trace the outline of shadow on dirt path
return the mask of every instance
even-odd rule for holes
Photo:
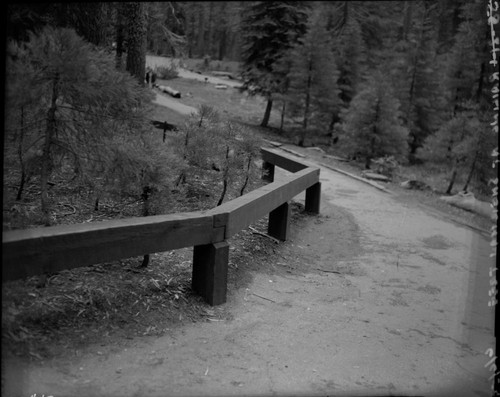
[[[380,395],[394,394],[440,396],[455,395],[484,397],[489,395],[486,349],[493,346],[493,312],[487,305],[489,254],[488,241],[473,231],[436,218],[417,207],[400,202],[361,182],[322,168],[321,177],[323,192],[321,216],[296,215],[290,239],[284,243],[263,242],[264,256],[242,260],[230,256],[230,289],[224,309],[229,315],[219,320],[188,325],[163,336],[135,339],[123,348],[101,347],[99,352],[90,351],[80,358],[69,357],[20,368],[10,366],[5,387],[13,397],[36,393],[48,395],[140,396],[307,395]],[[294,200],[303,202],[303,193]]]

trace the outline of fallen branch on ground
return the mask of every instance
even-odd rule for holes
[[[339,274],[343,274],[341,272],[332,270],[327,270],[319,268],[316,269],[323,272],[332,273]]]
[[[279,244],[280,242],[281,241],[273,237],[261,232],[250,226],[249,225],[249,229],[255,234],[257,234],[272,240],[276,243]]]
[[[259,295],[254,293],[251,294],[254,295],[260,298],[271,302],[275,303],[277,302],[273,300]]]

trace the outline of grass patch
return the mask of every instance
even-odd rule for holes
[[[211,106],[219,112],[222,117],[235,121],[247,123],[254,125],[260,124],[264,115],[266,104],[266,100],[259,96],[250,96],[246,93],[242,93],[236,88],[229,87],[223,90],[215,88],[215,85],[209,83],[205,84],[196,80],[181,78],[176,78],[171,80],[158,80],[158,85],[167,85],[180,92],[182,97],[176,100],[183,104],[197,108],[201,105]],[[280,116],[278,111],[274,109],[271,114],[270,125],[275,127],[279,126]]]
[[[180,61],[180,65],[186,69],[193,71],[220,71],[229,72],[237,76],[240,72],[240,63],[236,61],[218,60],[209,60],[208,63],[203,59],[199,58],[200,59],[184,59]]]

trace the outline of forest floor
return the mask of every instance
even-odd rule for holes
[[[90,303],[79,327],[75,323],[77,318],[53,313],[68,322],[52,329],[60,338],[49,341],[33,335],[28,356],[3,355],[3,391],[10,396],[41,394],[59,396],[110,396],[333,395],[365,395],[488,396],[489,388],[486,350],[493,346],[493,312],[488,306],[488,268],[495,264],[489,257],[489,239],[470,227],[450,221],[448,214],[423,208],[397,195],[390,194],[321,166],[322,204],[320,216],[307,216],[302,213],[303,194],[294,199],[291,235],[286,242],[278,244],[250,229],[245,229],[229,241],[231,248],[227,304],[213,308],[203,303],[189,290],[190,252],[181,262],[178,251],[155,255],[152,267],[138,272],[132,265],[88,267],[68,280],[66,274],[49,288],[60,288],[59,283],[88,283],[87,287],[116,278],[114,286],[124,293],[108,306],[109,317],[89,319],[94,307]],[[47,290],[34,288],[30,291],[43,301]],[[266,218],[254,225],[256,230],[265,233]],[[170,280],[160,274],[173,271],[179,275]],[[138,290],[140,284],[148,284],[150,291]]]
[[[2,289],[2,390],[13,396],[40,393],[59,395],[218,395],[316,393],[375,392],[427,392],[450,386],[457,379],[468,381],[454,389],[485,397],[487,385],[483,365],[492,330],[484,298],[487,262],[490,220],[442,203],[433,191],[406,191],[395,181],[385,186],[393,192],[392,196],[332,171],[326,165],[360,175],[360,166],[337,161],[318,150],[295,147],[288,137],[253,126],[256,135],[284,144],[281,148],[299,153],[321,167],[324,197],[321,216],[308,217],[302,213],[302,197],[293,202],[292,239],[280,245],[254,231],[266,232],[266,217],[231,239],[228,304],[212,308],[190,291],[192,250],[186,249],[152,255],[150,267],[140,270],[138,258],[72,270],[53,275],[42,289],[36,278],[8,283]],[[261,120],[262,99],[177,78],[167,84],[192,95],[182,95],[186,106],[217,103],[222,113],[250,126]],[[152,119],[180,124],[184,118],[168,109],[156,106]],[[272,122],[280,116],[274,112]]]

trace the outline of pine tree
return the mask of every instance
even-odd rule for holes
[[[241,27],[242,35],[242,50],[241,54],[242,64],[242,73],[245,88],[250,89],[252,93],[262,94],[268,100],[261,126],[268,126],[273,100],[273,94],[278,91],[284,76],[273,68],[291,46],[295,44],[298,38],[302,36],[306,29],[307,16],[304,5],[300,2],[293,1],[287,2],[265,1],[251,3],[244,11]]]
[[[303,146],[311,124],[317,129],[327,127],[333,109],[339,105],[340,101],[338,95],[339,91],[337,85],[338,74],[333,54],[331,41],[325,26],[326,22],[321,13],[317,11],[311,15],[308,24],[308,31],[291,50],[287,57],[292,61],[288,77],[290,82],[287,97],[291,114],[301,118],[301,133],[298,145]]]
[[[337,62],[337,67],[339,71],[339,76],[337,82],[340,91],[339,95],[342,105],[333,110],[330,123],[328,129],[328,133],[331,137],[334,130],[335,124],[340,121],[340,113],[342,109],[348,108],[351,101],[357,92],[358,86],[361,81],[364,69],[363,58],[364,48],[364,44],[362,39],[361,28],[357,20],[352,17],[345,22],[344,27],[334,39],[334,51]]]
[[[443,107],[438,101],[442,94],[436,60],[437,42],[437,5],[424,2],[419,18],[420,24],[414,36],[410,35],[410,42],[415,41],[417,45],[414,51],[409,51],[409,57],[406,65],[407,69],[402,71],[403,74],[409,75],[404,92],[401,98],[404,110],[404,120],[410,132],[409,137],[409,162],[416,162],[416,152],[423,144],[426,138],[436,130],[439,124],[440,111]]]
[[[30,112],[25,119],[38,120],[22,128],[23,138],[32,141],[25,155],[35,153],[39,160],[36,172],[40,177],[41,202],[45,225],[50,223],[50,202],[47,184],[54,168],[63,163],[72,167],[82,183],[93,184],[94,176],[101,171],[109,150],[105,139],[117,133],[125,134],[138,132],[146,125],[144,113],[152,95],[137,85],[129,75],[116,71],[113,58],[103,51],[95,51],[72,30],[45,28],[39,36],[32,34],[29,42],[20,44],[10,43],[7,60],[8,90],[10,94],[7,109],[15,114],[19,114],[19,108],[25,105],[16,95],[34,98],[25,109]],[[13,129],[10,133],[18,137],[21,130]],[[21,84],[24,90],[16,90]]]
[[[447,187],[445,190],[446,194],[450,194],[459,175],[468,173],[472,176],[478,160],[479,154],[482,152],[480,143],[484,138],[487,127],[486,123],[483,123],[477,118],[475,109],[472,106],[469,111],[460,113],[441,126],[441,128],[432,136],[427,141],[423,148],[423,154],[424,158],[435,163],[444,165],[450,169],[450,179]],[[463,187],[468,188],[469,182]]]
[[[467,119],[474,119],[481,125],[488,124],[491,111],[490,91],[492,82],[488,80],[488,72],[494,72],[488,68],[490,57],[488,45],[488,26],[483,21],[484,5],[481,1],[463,2],[459,9],[459,24],[453,45],[446,55],[442,79],[446,94],[445,98],[448,118],[443,124],[445,131],[450,123],[454,125],[458,120]],[[473,183],[478,191],[486,192],[488,188],[488,180],[494,176],[489,155],[499,136],[485,128],[479,128],[475,131],[470,128],[466,129],[472,134],[476,136],[469,146],[469,150],[463,160],[459,160],[451,174],[459,177],[462,173],[466,173],[468,182],[464,187],[468,187],[469,183]],[[450,191],[454,184],[450,182],[451,188],[446,190]],[[437,135],[443,135],[442,131]]]
[[[408,132],[406,128],[402,126],[401,114],[399,108],[400,106],[392,91],[390,84],[381,73],[376,73],[366,84],[364,88],[354,97],[348,110],[342,114],[342,123],[341,128],[342,132],[341,145],[349,154],[363,157],[365,161],[365,168],[369,168],[373,159],[388,155],[399,157],[406,151],[406,140]]]
[[[181,13],[180,4],[176,2],[145,2],[145,21],[147,30],[146,34],[147,48],[151,53],[159,55],[170,54],[174,57],[183,56],[186,52],[186,39],[184,33],[184,27],[185,23],[183,14]]]
[[[146,48],[146,31],[144,7],[145,7],[144,3],[138,2],[131,2],[129,3],[125,3],[125,9],[127,33],[127,49],[126,70],[136,78],[140,84],[144,84]]]

